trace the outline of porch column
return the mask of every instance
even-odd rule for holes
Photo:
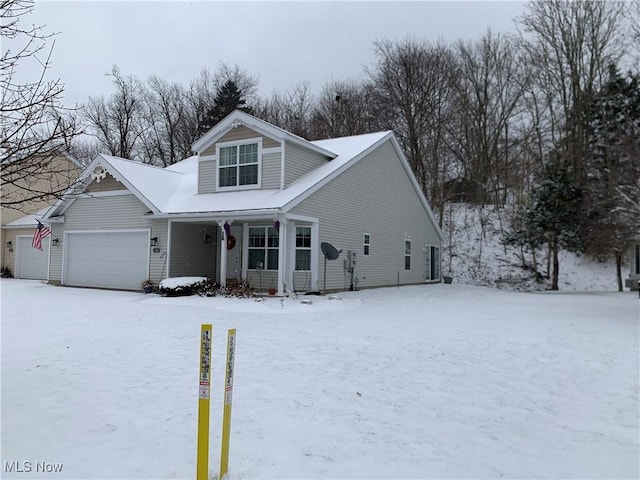
[[[171,261],[170,263],[171,255],[171,251],[172,225],[172,221],[171,219],[168,220],[167,243],[165,261],[165,266],[167,274],[166,278],[170,278],[170,273],[171,275],[170,269]]]
[[[226,286],[226,282],[227,256],[227,234],[224,228],[224,225],[227,224],[231,225],[231,222],[227,220],[219,220],[218,224],[221,230],[220,253],[220,286]]]
[[[319,225],[318,221],[313,221],[311,224],[311,291],[318,291],[318,274],[319,262],[318,264],[319,256]]]
[[[294,276],[295,268],[296,240],[296,222],[290,219],[287,224],[287,245],[289,246],[288,250],[285,254],[287,260],[285,274],[285,281],[288,291],[291,292],[295,291],[295,280]]]
[[[242,257],[241,261],[242,269],[242,280],[246,281],[248,278],[248,258],[249,228],[249,224],[245,222],[243,225],[243,237],[241,241],[242,249]]]
[[[287,241],[286,237],[287,227],[286,229],[287,221],[283,218],[278,218],[279,223],[278,234],[278,259],[277,288],[277,296],[284,296],[284,286],[283,282],[284,278],[284,273],[286,258],[285,252],[286,252]]]

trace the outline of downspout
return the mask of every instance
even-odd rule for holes
[[[167,246],[165,262],[166,262],[166,267],[167,277],[165,278],[170,278],[170,265],[171,249],[172,227],[172,223],[173,223],[171,219],[168,220],[167,239]],[[163,280],[162,277],[161,280]]]

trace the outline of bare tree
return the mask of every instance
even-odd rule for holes
[[[304,138],[311,138],[311,117],[315,102],[314,98],[310,91],[310,84],[307,82],[301,82],[284,91],[274,91],[269,98],[262,100],[258,100],[254,108],[254,114],[260,118],[288,131]]]
[[[185,129],[187,110],[183,88],[175,83],[171,83],[157,76],[151,76],[147,81],[143,94],[144,102],[144,110],[142,116],[144,120],[145,126],[141,141],[142,158],[143,162],[163,166],[167,166],[177,162],[189,155],[191,145],[185,145],[181,138],[181,131]]]
[[[80,136],[73,140],[68,152],[77,160],[80,165],[85,166],[89,164],[99,153],[105,153],[101,146],[97,141],[93,140],[86,136]]]
[[[606,79],[606,70],[609,64],[616,63],[623,54],[620,25],[623,4],[619,2],[589,1],[535,0],[527,4],[527,12],[518,20],[523,30],[523,46],[526,50],[529,63],[538,67],[535,78],[540,92],[545,92],[544,106],[550,117],[549,125],[553,130],[545,134],[552,136],[552,142],[561,148],[561,155],[572,167],[577,178],[584,182],[584,159],[587,154],[588,108],[593,97]]]
[[[111,155],[132,159],[136,157],[140,139],[144,131],[143,120],[144,105],[143,96],[143,88],[139,81],[131,75],[123,75],[117,66],[113,66],[111,71],[106,75],[111,76],[115,91],[109,98],[99,97],[90,97],[89,101],[84,110],[84,117],[89,124],[97,140]]]
[[[33,0],[1,0],[0,5],[0,38],[3,44],[3,50],[0,62],[0,154],[2,191],[1,206],[23,211],[33,201],[49,201],[62,195],[69,185],[71,178],[59,178],[52,161],[54,157],[65,152],[71,141],[81,131],[72,112],[63,108],[61,101],[64,87],[60,79],[46,80],[55,43],[52,37],[56,34],[44,32],[43,26],[27,25],[27,19],[33,9]],[[20,65],[33,64],[40,72],[35,76],[23,81],[18,78],[17,71]]]
[[[408,39],[400,42],[381,41],[374,44],[378,62],[369,73],[375,90],[374,115],[380,127],[394,130],[399,139],[423,190],[435,206],[441,223],[443,214],[444,202],[443,184],[452,174],[451,152],[447,145],[448,124],[452,111],[453,85],[457,77],[457,64],[450,48],[444,45]]]
[[[233,82],[242,92],[247,106],[251,107],[258,101],[257,92],[257,78],[251,75],[245,70],[236,65],[232,66],[222,63],[214,73],[207,69],[203,69],[197,79],[193,80],[185,91],[185,118],[184,125],[180,128],[178,136],[182,151],[186,151],[184,147],[190,148],[193,143],[202,134],[206,121],[207,113],[214,107],[217,94],[222,87],[229,81]]]
[[[628,42],[627,42],[630,47],[631,53],[634,57],[636,68],[640,65],[640,0],[631,0],[625,3],[624,15],[628,23]]]
[[[373,87],[353,80],[340,80],[327,83],[323,88],[319,96],[311,118],[312,126],[311,136],[316,139],[337,137],[368,133],[375,129],[374,100]]]
[[[464,168],[464,178],[478,184],[475,200],[482,205],[488,201],[487,192],[496,205],[504,205],[510,189],[520,174],[512,146],[515,142],[516,125],[526,80],[523,75],[514,42],[508,37],[494,34],[490,30],[479,40],[474,42],[460,41],[456,44],[459,72],[456,88],[456,100],[458,107],[451,133],[453,140],[452,147]]]

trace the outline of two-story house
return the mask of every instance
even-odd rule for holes
[[[440,281],[440,257],[442,233],[402,151],[392,132],[383,132],[311,142],[240,111],[235,111],[195,142],[193,156],[165,169],[99,154],[83,173],[79,187],[52,207],[43,218],[50,223],[54,240],[50,253],[49,282],[67,285],[139,290],[141,281],[148,278],[156,283],[165,278],[181,276],[208,276],[223,284],[230,280],[247,280],[258,290],[276,289],[279,295],[294,291],[315,291],[325,288],[333,290]],[[326,262],[320,246],[324,241],[343,251],[339,259]]]
[[[3,183],[0,187],[3,203],[0,213],[1,224],[0,233],[0,263],[3,268],[8,267],[16,278],[39,279],[47,279],[50,240],[46,238],[42,243],[43,251],[32,248],[31,242],[37,221],[63,192],[73,184],[82,170],[81,164],[72,156],[65,154],[41,156],[20,171],[20,175],[11,175],[13,183]]]

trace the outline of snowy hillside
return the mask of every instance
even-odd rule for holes
[[[459,283],[480,286],[488,286],[521,291],[544,290],[549,288],[550,282],[547,278],[540,282],[535,281],[532,271],[523,269],[519,257],[517,248],[504,246],[502,242],[503,235],[509,228],[509,210],[506,208],[498,210],[491,206],[482,208],[464,204],[448,204],[445,211],[443,230],[445,237],[443,252],[443,274],[452,276],[454,283]],[[565,291],[617,291],[615,272],[615,266],[612,260],[605,263],[590,259],[583,255],[562,251],[560,257],[559,289]],[[546,252],[541,252],[538,260],[540,272],[546,272]]]

